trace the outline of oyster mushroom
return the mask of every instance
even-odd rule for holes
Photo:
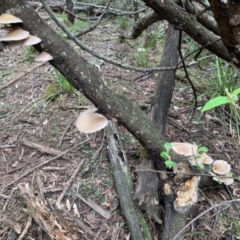
[[[172,149],[178,154],[183,155],[187,157],[190,156],[194,156],[197,152],[197,147],[194,145],[190,143],[184,142],[172,142],[171,145],[172,145]]]
[[[216,160],[213,162],[212,171],[215,173],[221,175],[225,175],[231,171],[231,167],[230,164],[229,164],[224,160]]]
[[[10,14],[5,13],[1,15],[0,18],[0,24],[9,24],[18,23],[22,23],[23,21],[21,19],[14,16]]]
[[[108,123],[108,119],[104,116],[103,115],[98,113],[98,109],[96,108],[92,108],[90,109],[89,109],[80,113],[79,117],[77,119],[76,123],[76,127],[80,132],[87,133],[93,133],[102,129],[106,127]]]
[[[53,58],[50,54],[46,52],[43,52],[41,53],[37,56],[36,56],[34,60],[38,62],[42,62],[52,60]]]

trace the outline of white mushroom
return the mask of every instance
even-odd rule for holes
[[[90,108],[92,109],[89,109],[80,113],[79,117],[77,118],[76,125],[77,129],[81,132],[86,133],[93,133],[102,129],[106,127],[108,123],[108,122],[107,118],[100,114],[95,112],[99,109],[95,108]]]
[[[229,185],[233,184],[234,180],[233,178],[224,177],[218,176],[214,177],[213,176],[213,180],[214,180],[218,182],[219,182],[219,180],[225,184],[225,185]]]
[[[224,178],[222,179],[224,184],[227,185],[229,185],[233,184],[234,180],[233,178]]]
[[[18,23],[22,23],[23,21],[21,19],[9,14],[5,13],[1,15],[0,18],[0,24],[7,24]]]
[[[0,37],[0,41],[17,41],[22,40],[28,38],[29,34],[29,32],[22,29],[18,27],[14,27],[16,28],[13,28],[10,32],[5,35]]]
[[[172,149],[178,154],[183,155],[187,157],[188,156],[194,156],[197,152],[197,147],[194,145],[190,143],[185,142],[181,143],[183,142],[173,142],[171,143],[172,145]]]
[[[231,168],[230,163],[229,165],[226,161],[222,160],[216,160],[213,162],[213,166],[212,168],[213,172],[218,174],[220,175],[224,175],[230,172]]]
[[[44,61],[48,61],[53,59],[53,58],[50,54],[46,52],[43,52],[41,53],[37,56],[36,56],[34,60],[38,62]]]
[[[22,42],[22,45],[25,46],[31,46],[37,44],[41,42],[41,39],[35,36],[31,35],[29,35],[29,37]]]
[[[213,163],[214,160],[208,155],[205,153],[203,153],[199,156],[202,156],[200,158],[196,158],[197,163],[200,164],[205,164],[209,165]]]

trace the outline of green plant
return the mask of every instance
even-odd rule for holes
[[[138,63],[143,67],[145,68],[148,67],[149,58],[148,51],[146,48],[138,48],[137,51],[138,55],[137,56]]]
[[[152,50],[156,49],[157,41],[157,33],[155,31],[151,31],[149,34],[148,32],[145,38],[144,48]]]
[[[36,55],[37,51],[36,50],[33,46],[30,46],[26,48],[25,52],[25,56],[28,60],[32,60]]]
[[[62,94],[64,95],[63,98],[63,99],[65,98],[67,94],[71,94],[73,92],[73,88],[72,86],[66,79],[59,71],[55,70],[54,80],[55,78],[56,82],[51,84],[47,87],[45,94],[44,92],[44,99],[48,101],[54,100]]]
[[[165,151],[161,152],[161,157],[165,159],[165,166],[168,168],[172,168],[176,166],[176,162],[172,161],[171,158],[170,154],[169,153],[170,149],[172,149],[172,144],[168,142],[167,141],[164,145]]]
[[[214,98],[209,100],[204,106],[202,109],[202,113],[204,113],[204,112],[212,109],[229,103],[231,116],[233,116],[235,120],[236,124],[238,141],[239,140],[240,142],[240,137],[239,124],[240,116],[238,110],[239,112],[240,108],[237,102],[238,102],[238,95],[240,92],[240,88],[235,89],[233,92],[229,92],[229,91],[226,87],[225,92],[226,96],[218,96]],[[230,130],[231,132],[232,125],[230,121]]]
[[[117,18],[119,19],[118,20],[120,29],[125,30],[126,30],[129,25],[129,18],[126,16],[121,16]]]

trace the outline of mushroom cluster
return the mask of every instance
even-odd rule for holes
[[[227,176],[230,174],[231,168],[230,164],[229,164],[224,160],[215,160],[213,163],[212,169],[214,177],[213,176],[213,180],[217,181],[218,182],[222,182],[226,185],[229,185],[233,183],[234,181],[234,179]]]
[[[198,146],[195,144],[193,144],[185,142],[172,142],[171,144],[173,149],[177,154],[186,156],[187,160],[189,161],[191,165],[203,166],[204,167],[206,165],[212,167],[212,172],[209,173],[213,175],[213,180],[224,183],[225,185],[229,185],[233,183],[234,179],[230,177],[231,173],[231,166],[224,160],[215,160],[215,161],[208,155],[205,152],[201,154],[198,153]]]
[[[30,46],[37,44],[41,42],[41,39],[35,36],[31,35],[28,31],[24,30],[18,26],[16,25],[23,22],[22,21],[21,19],[12,15],[5,13],[0,16],[0,24],[4,25],[0,29],[2,34],[0,34],[0,41],[6,43],[9,49],[14,49],[14,48]],[[51,55],[49,53],[43,52],[35,58],[35,61],[48,61],[53,59]]]
[[[93,133],[100,130],[104,128],[108,125],[108,120],[106,117],[99,113],[98,109],[96,108],[91,108],[80,113],[79,117],[77,119],[76,123],[76,127],[80,132],[87,133]]]

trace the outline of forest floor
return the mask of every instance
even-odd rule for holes
[[[74,229],[83,235],[81,239],[129,239],[129,232],[121,212],[106,148],[107,146],[104,130],[88,135],[80,133],[75,127],[74,123],[81,111],[93,106],[82,94],[74,90],[67,93],[61,90],[57,81],[60,77],[49,63],[42,64],[42,66],[34,68],[37,64],[32,60],[37,53],[22,48],[0,52],[0,87],[16,78],[16,81],[0,92],[0,239],[23,239],[18,238],[20,234],[24,234],[24,239],[50,239],[38,224],[29,215],[18,189],[18,184],[28,183],[34,194],[33,197],[40,196],[48,202],[54,209],[57,201],[60,215],[78,218],[95,234],[88,238],[85,229]],[[201,113],[198,108],[192,123],[188,123],[193,110],[193,95],[188,83],[184,82],[183,72],[179,71],[169,112],[166,136],[167,141],[184,142],[194,142],[198,145],[205,145],[209,150],[209,155],[215,159],[225,159],[231,164],[234,177],[240,172],[239,159],[239,145],[235,128],[229,129],[229,116],[219,111],[211,111],[205,116],[200,117]],[[87,61],[97,66],[102,74],[103,78],[111,89],[126,96],[139,106],[148,114],[155,89],[157,78],[157,73],[146,74],[129,71],[102,61],[81,50],[78,46],[73,45],[75,50],[79,52]],[[139,66],[138,47],[143,47],[144,37],[134,41],[119,42],[119,22],[116,18],[103,21],[99,27],[82,38],[85,44],[93,48],[96,52],[129,64]],[[186,230],[184,239],[240,239],[239,204],[225,205],[221,208],[214,209],[201,217]],[[240,197],[240,184],[236,182],[228,187],[221,185],[213,185],[199,191],[199,200],[188,219],[190,220],[210,207],[223,201]],[[206,100],[205,96],[199,97],[202,93],[207,91],[203,84],[217,74],[210,62],[215,62],[214,57],[210,56],[207,63],[202,66],[196,65],[189,69],[194,84],[198,86],[199,106],[203,105]],[[118,126],[119,132],[126,152],[134,183],[136,183],[137,175],[134,171],[140,163],[140,145],[136,139],[122,127]],[[164,45],[164,34],[166,30],[166,24],[156,26],[162,34],[157,40],[156,48],[149,53],[149,67],[157,66],[161,58],[161,52]],[[148,219],[154,239],[158,239],[163,226],[154,224]],[[64,189],[74,172],[77,173],[63,197],[58,201]],[[68,150],[66,154],[46,164],[44,162]],[[92,200],[103,210],[104,214],[100,215],[98,211],[93,207]],[[191,45],[186,41],[183,45],[183,49],[187,52]],[[51,94],[58,92],[52,101],[47,100]],[[25,234],[24,228],[28,225]],[[53,149],[60,151],[55,153]]]

